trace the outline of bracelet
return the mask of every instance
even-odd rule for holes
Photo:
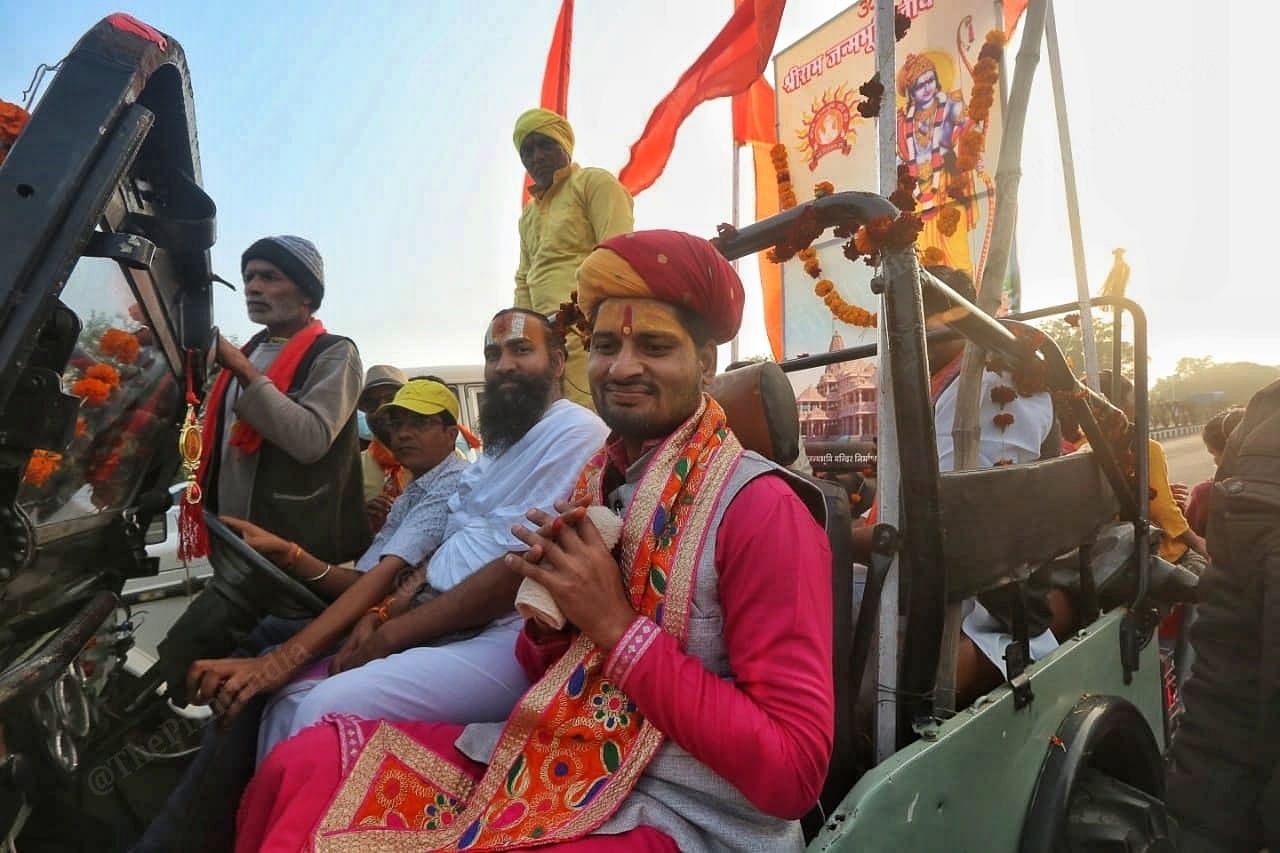
[[[315,576],[304,580],[305,583],[313,583],[321,580],[335,567],[331,564],[327,564],[324,570]]]
[[[296,563],[301,553],[302,548],[299,544],[295,542],[289,555],[284,564],[283,568],[291,569]]]

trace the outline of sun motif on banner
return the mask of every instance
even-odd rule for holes
[[[833,91],[825,90],[822,95],[814,100],[810,108],[803,116],[801,129],[796,132],[801,142],[799,148],[811,171],[815,171],[820,160],[828,154],[839,152],[844,155],[850,154],[856,137],[854,122],[857,117],[856,106],[860,96],[855,92],[842,85]]]

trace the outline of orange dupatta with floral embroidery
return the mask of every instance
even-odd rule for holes
[[[382,723],[371,737],[317,828],[314,847],[321,851],[406,850],[501,850],[562,842],[585,836],[604,823],[621,805],[665,739],[626,696],[602,674],[607,655],[580,634],[557,663],[522,697],[510,716],[483,778],[476,784],[461,771],[392,726]],[[702,407],[656,450],[627,511],[619,546],[632,606],[684,643],[700,555],[716,504],[743,451],[718,403],[705,395]],[[602,504],[602,477],[607,461],[603,449],[584,468],[572,497]]]

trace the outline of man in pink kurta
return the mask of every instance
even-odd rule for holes
[[[673,232],[639,232],[608,241],[587,259],[579,275],[580,303],[592,325],[588,372],[597,408],[613,432],[555,517],[533,510],[530,529],[516,530],[530,550],[507,558],[511,568],[544,585],[569,623],[560,631],[529,621],[514,652],[534,684],[504,725],[389,724],[344,718],[317,725],[283,744],[265,761],[241,805],[240,850],[377,849],[378,844],[407,844],[415,849],[490,849],[555,844],[565,850],[801,849],[798,819],[816,803],[832,748],[830,552],[819,519],[821,499],[793,476],[740,446],[704,388],[715,370],[715,345],[732,337],[741,318],[742,287],[732,270],[705,240]],[[622,540],[609,552],[581,505],[589,502],[624,512]],[[574,725],[557,729],[554,721],[568,713]]]

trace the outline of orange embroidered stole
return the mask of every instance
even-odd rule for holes
[[[493,851],[561,842],[581,837],[602,825],[621,805],[665,738],[602,672],[607,655],[580,634],[557,663],[520,699],[510,716],[484,776],[476,784],[461,771],[391,725],[381,724],[364,748],[316,831],[317,851],[357,851],[377,849]],[[656,450],[627,511],[619,547],[632,605],[684,644],[698,562],[715,507],[743,451],[718,404],[705,394],[702,407]],[[603,503],[602,480],[608,459],[601,449],[582,471],[573,497]]]

